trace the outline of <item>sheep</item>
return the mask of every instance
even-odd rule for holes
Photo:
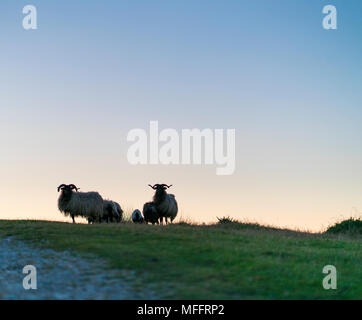
[[[101,219],[103,215],[103,199],[98,192],[78,192],[78,188],[73,184],[67,185],[62,183],[58,188],[58,193],[61,189],[61,193],[58,199],[58,207],[61,212],[66,216],[70,216],[75,224],[75,217],[78,216],[83,217],[88,219],[88,223],[90,223]],[[77,192],[73,192],[74,189]]]
[[[124,212],[121,208],[121,207],[118,202],[113,201],[114,205],[115,203],[116,211],[117,214],[115,219],[116,221],[117,222],[121,222],[123,218],[123,212]]]
[[[122,220],[123,211],[118,203],[114,201],[108,200],[104,200],[103,203],[103,214],[101,221],[112,222],[114,221],[120,223]]]
[[[169,186],[165,184],[156,184],[153,186],[149,185],[152,189],[156,190],[155,194],[153,198],[153,203],[159,215],[160,223],[163,224],[163,218],[165,218],[165,222],[167,225],[167,219],[170,218],[171,222],[174,220],[178,212],[178,206],[174,194],[167,194],[166,189],[170,188],[172,185]]]
[[[137,209],[133,211],[132,216],[132,221],[135,223],[143,223],[144,221],[144,219],[141,212],[139,212],[141,211]]]
[[[149,222],[153,224],[159,224],[159,220],[160,216],[158,212],[154,203],[152,202],[146,202],[143,207],[143,212],[144,220],[147,224]]]

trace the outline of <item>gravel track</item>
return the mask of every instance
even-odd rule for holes
[[[120,299],[156,299],[158,298],[151,289],[141,287],[140,285],[136,286],[137,278],[130,272],[115,270],[110,269],[106,262],[99,259],[87,259],[79,256],[67,251],[62,252],[46,249],[45,250],[30,246],[23,242],[10,238],[5,239],[0,239],[0,299]],[[22,272],[25,265],[35,265],[37,272],[37,289],[24,290],[23,286],[23,280],[26,275]]]

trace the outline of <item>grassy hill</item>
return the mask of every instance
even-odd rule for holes
[[[163,298],[176,299],[362,299],[361,281],[362,277],[361,266],[362,262],[361,237],[330,234],[313,234],[260,226],[256,224],[247,224],[225,220],[213,225],[193,225],[182,223],[164,226],[136,225],[131,223],[94,225],[74,224],[40,221],[2,221],[0,223],[0,238],[12,236],[42,248],[51,248],[57,250],[72,250],[86,256],[90,254],[107,260],[112,268],[123,270],[134,270],[139,279],[137,286],[152,283]],[[324,290],[322,286],[323,275],[322,270],[325,265],[334,265],[337,269],[338,281],[336,290]]]

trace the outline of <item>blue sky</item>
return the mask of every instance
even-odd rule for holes
[[[353,207],[362,210],[362,152],[361,148],[362,92],[362,3],[358,1],[296,1],[292,0],[264,1],[14,1],[6,0],[0,3],[0,145],[4,151],[0,164],[5,199],[0,205],[0,218],[25,217],[63,219],[56,209],[56,185],[66,182],[80,184],[83,189],[97,189],[131,208],[139,207],[153,195],[143,186],[159,181],[173,184],[185,216],[202,221],[215,220],[216,215],[227,215],[275,224],[318,229],[341,215],[349,215]],[[232,177],[215,177],[214,168],[189,166],[129,166],[125,157],[127,150],[126,133],[133,128],[147,128],[150,120],[158,120],[161,128],[235,128],[237,132],[237,171]],[[22,7],[28,4],[36,5],[38,12],[38,29],[26,31],[22,27]],[[327,4],[336,5],[338,12],[338,30],[322,29],[322,7]],[[31,200],[45,194],[48,200],[39,206],[26,204]],[[13,205],[15,198],[20,198],[18,205]]]

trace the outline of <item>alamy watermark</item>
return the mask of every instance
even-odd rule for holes
[[[180,134],[177,130],[168,128],[159,132],[158,121],[150,121],[149,132],[141,128],[129,130],[126,141],[134,143],[128,148],[127,155],[128,162],[133,165],[141,164],[188,165],[192,164],[197,165],[211,165],[215,164],[222,167],[216,168],[216,175],[232,175],[235,170],[235,129],[194,129],[182,129]]]
[[[322,13],[325,14],[322,21],[322,25],[324,29],[328,30],[333,29],[331,30],[336,30],[337,28],[337,10],[335,6],[333,5],[325,5],[322,9]],[[22,11],[25,16],[23,19],[22,24],[24,29],[27,30],[35,30],[38,28],[37,21],[37,8],[33,5],[28,5],[24,6]]]
[[[337,28],[337,10],[335,6],[331,5],[327,5],[323,7],[322,12],[324,14],[326,14],[322,21],[323,28],[327,30],[331,30],[329,29],[336,30]]]
[[[22,11],[26,16],[23,19],[22,24],[24,29],[27,30],[34,29],[32,30],[37,29],[37,10],[35,6],[31,5],[25,5]]]
[[[29,290],[31,289],[36,290],[37,288],[37,271],[35,266],[31,265],[26,265],[23,269],[23,274],[28,274],[24,277],[23,282],[23,287],[25,290]]]
[[[335,266],[331,265],[325,265],[322,270],[323,274],[327,274],[328,275],[324,277],[322,282],[323,288],[327,290],[332,289],[337,289],[337,271]]]

